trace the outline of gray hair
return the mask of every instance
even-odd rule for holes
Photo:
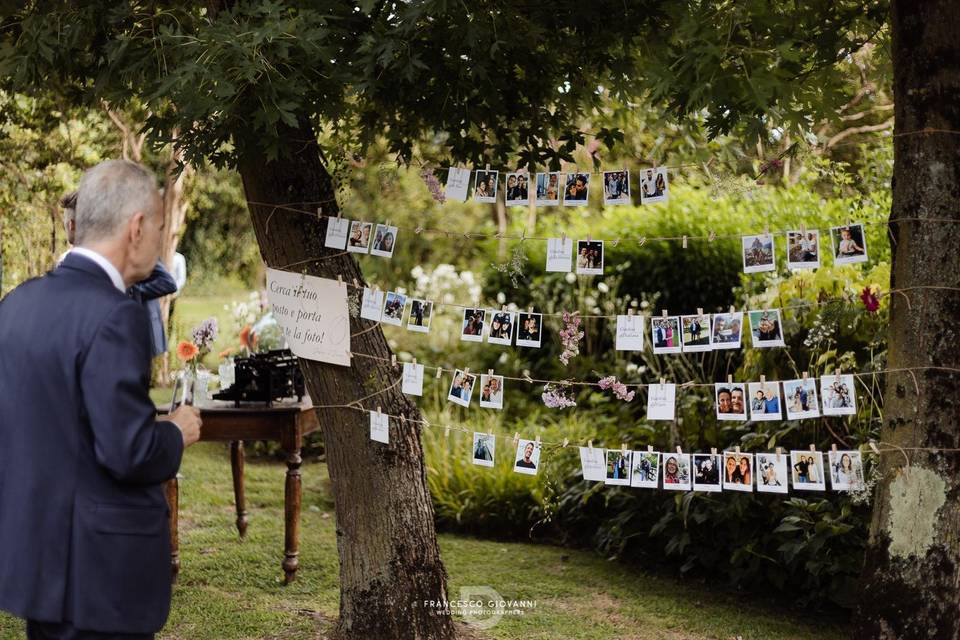
[[[151,213],[157,194],[156,179],[144,166],[125,160],[108,160],[97,165],[85,172],[77,192],[75,215],[76,225],[76,244],[81,247],[86,243],[111,237],[127,221],[137,212]]]

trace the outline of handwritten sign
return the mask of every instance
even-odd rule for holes
[[[652,384],[648,386],[647,420],[674,420],[675,414],[676,384],[666,383],[668,384]]]
[[[350,367],[350,332],[346,285],[337,281],[272,269],[267,269],[267,289],[273,315],[282,330],[284,338],[292,352],[298,357]]]
[[[375,441],[387,444],[389,441],[389,415],[378,412],[370,411],[370,438]]]
[[[447,200],[464,202],[466,200],[470,176],[470,169],[451,167],[448,170],[448,175],[444,194]]]
[[[363,291],[360,315],[361,318],[371,320],[378,322],[382,320],[382,312],[384,304],[384,292],[378,289],[374,289],[367,287]]]
[[[327,223],[327,228],[325,240],[325,246],[328,247],[342,250],[346,248],[349,225],[349,220],[340,218],[328,218]]]
[[[423,396],[423,382],[424,368],[422,364],[404,363],[403,367],[402,388],[402,392],[410,395]]]
[[[618,315],[617,320],[615,350],[639,351],[643,351],[643,317],[635,315]]]
[[[547,249],[546,272],[570,272],[572,268],[572,257],[573,243],[572,239],[554,238],[549,238],[547,244]]]
[[[583,479],[591,481],[604,481],[606,477],[606,468],[605,449],[601,448],[583,447],[579,448],[582,467]]]

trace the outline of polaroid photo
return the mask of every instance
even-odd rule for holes
[[[660,452],[634,450],[632,454],[631,487],[650,488],[657,488],[659,483]]]
[[[820,390],[823,416],[856,415],[856,407],[855,380],[851,373],[831,376],[821,376],[820,381]]]
[[[606,465],[605,484],[613,485],[630,486],[631,463],[629,450],[620,450],[608,449],[606,452]]]
[[[618,315],[617,318],[615,342],[615,350],[622,351],[643,351],[644,324],[643,315]]]
[[[481,392],[479,404],[481,408],[503,409],[503,404],[504,380],[503,376],[486,374],[481,374],[480,379],[480,386]]]
[[[723,457],[723,490],[728,490],[748,492],[753,492],[753,458],[752,454],[746,453],[724,452]]]
[[[788,478],[787,463],[788,457],[786,453],[756,453],[755,457],[756,491],[762,492],[786,494],[788,490]]]
[[[365,287],[363,291],[360,314],[361,318],[378,322],[382,320],[385,293],[381,290],[368,287]]]
[[[542,323],[542,314],[538,313],[520,312],[517,315],[516,342],[516,346],[521,347],[528,347],[539,348],[541,345],[543,328]]]
[[[563,206],[588,206],[588,200],[590,173],[575,172],[565,174],[565,184],[563,196]]]
[[[832,489],[836,491],[851,491],[862,490],[865,486],[862,455],[860,451],[854,450],[829,450],[828,459]]]
[[[743,270],[745,274],[770,271],[776,270],[775,258],[774,237],[770,234],[742,236],[741,240],[742,246]]]
[[[377,224],[375,229],[373,246],[370,251],[371,255],[382,257],[391,258],[394,252],[397,233],[397,227],[383,224]]]
[[[559,172],[545,172],[536,174],[536,187],[535,206],[556,206],[560,204],[560,199],[561,185]]]
[[[604,263],[604,241],[577,240],[576,265],[576,273],[580,275],[602,275]]]
[[[347,239],[349,234],[350,221],[342,218],[332,218],[327,218],[327,226],[325,240],[325,247],[342,250],[346,248]]]
[[[494,434],[474,432],[473,437],[472,462],[476,465],[490,467],[494,466],[495,447],[496,443]]]
[[[484,330],[485,313],[485,309],[468,308],[463,310],[463,318],[461,332],[461,341],[482,342]]]
[[[589,447],[579,447],[583,480],[604,482],[606,479],[606,464],[605,449]]]
[[[531,440],[520,439],[518,443],[514,468],[515,472],[531,475],[536,475],[539,467],[540,447],[539,443]]]
[[[550,238],[547,242],[546,272],[570,272],[572,267],[573,240],[568,238]]]
[[[489,310],[490,326],[488,340],[489,343],[508,346],[511,345],[514,331],[516,324],[516,313],[504,310],[499,311],[493,310]]]
[[[743,383],[715,383],[716,415],[717,419],[723,421],[747,421],[746,395],[746,385]]]
[[[666,354],[679,353],[683,350],[681,344],[680,316],[668,316],[656,317],[651,317],[651,329],[652,345],[654,354]]]
[[[418,299],[411,299],[411,307],[409,317],[408,315],[407,329],[411,331],[425,333],[429,332],[432,320],[433,306],[433,302],[428,300]]]
[[[647,385],[648,396],[647,399],[647,420],[661,420],[672,421],[675,417],[676,384],[668,383],[662,384],[656,383]]]
[[[720,476],[720,454],[693,454],[693,482],[692,486],[694,491],[711,492],[718,492],[722,490]]]
[[[387,293],[383,312],[382,323],[398,326],[402,325],[402,319],[407,297],[406,295],[392,291]]]
[[[690,455],[665,452],[661,454],[662,459],[663,477],[663,489],[668,490],[690,490],[692,486]]]
[[[475,175],[474,200],[478,202],[491,203],[495,203],[497,193],[499,172],[495,170],[476,170]]]
[[[787,267],[794,270],[803,269],[814,269],[820,266],[819,233],[818,229],[802,231],[796,230],[787,232]]]
[[[780,347],[785,346],[780,309],[768,309],[766,310],[757,310],[748,312],[751,329],[752,347],[757,348]]]
[[[402,375],[402,393],[410,395],[419,396],[423,396],[423,387],[424,367],[422,364],[410,363],[404,363]]]
[[[373,223],[356,220],[350,223],[350,231],[347,246],[347,252],[364,253],[368,253],[373,227]]]
[[[371,440],[387,444],[389,443],[389,416],[378,411],[370,411],[370,438]]]
[[[682,348],[683,352],[697,352],[708,351],[712,349],[711,341],[710,318],[710,314],[681,316],[682,335]]]
[[[713,314],[712,321],[711,341],[714,349],[737,349],[741,348],[742,342],[743,312]]]
[[[748,384],[750,403],[750,419],[757,421],[767,421],[782,420],[782,414],[780,388],[779,382],[752,382]]]
[[[666,167],[660,167],[658,168],[649,168],[640,172],[641,199],[641,204],[646,205],[665,201],[669,198],[668,187],[668,176]]]
[[[822,452],[818,451],[790,451],[790,460],[792,464],[792,482],[795,490],[809,490],[826,491]]]
[[[469,186],[470,174],[470,170],[465,168],[449,167],[444,193],[445,200],[462,202],[466,202]]]
[[[622,205],[631,203],[630,180],[628,170],[625,169],[616,171],[603,171],[604,201],[604,205]]]
[[[805,419],[819,417],[820,414],[816,388],[816,380],[812,378],[783,381],[784,403],[786,410],[787,420]]]
[[[529,194],[530,173],[523,171],[519,172],[506,173],[505,194],[505,202],[506,206],[528,206],[530,201]]]
[[[850,264],[867,262],[868,258],[863,224],[852,224],[844,226],[831,228],[831,235],[834,259],[834,264]]]
[[[448,394],[449,401],[464,407],[469,406],[477,375],[468,373],[456,368],[454,375]]]

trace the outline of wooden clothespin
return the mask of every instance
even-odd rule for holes
[[[802,373],[802,378],[804,381],[808,380],[808,371],[807,373],[806,371]]]
[[[397,365],[397,359],[395,354],[391,354],[391,366],[395,368]]]
[[[801,235],[805,235],[806,234],[806,230],[805,225],[802,221],[799,226],[799,230]]]
[[[358,278],[353,278],[353,284],[354,288],[359,289],[361,288],[358,280],[356,279]]]
[[[589,441],[588,439],[588,449],[593,449],[593,442],[591,438]]]
[[[729,309],[729,313],[732,314],[736,313],[735,305],[730,305]]]
[[[378,417],[381,416],[382,416],[381,406],[379,404],[377,407],[377,411]]]
[[[649,453],[653,453],[653,446],[651,445],[647,445],[647,452]]]
[[[765,225],[764,230],[764,235],[770,236],[769,226],[767,225]]]
[[[515,447],[518,443],[519,439],[519,433],[517,432],[515,432],[515,434],[513,438],[513,444]]]
[[[445,425],[444,435],[446,439],[447,437],[448,439],[450,431],[450,427],[449,425]]]
[[[809,450],[812,452],[816,452],[816,448],[814,444],[810,444],[809,446]]]
[[[732,374],[728,374],[727,379],[727,383],[728,385],[732,385],[733,383],[733,378]]]
[[[697,315],[700,316],[704,315],[703,313],[703,309],[701,308],[697,308]]]
[[[735,453],[739,455],[741,452],[740,446],[735,446],[734,449]]]
[[[412,359],[412,363],[415,367],[417,365],[417,361],[416,357],[413,357]]]
[[[708,242],[712,242],[716,239],[716,235],[715,231],[711,230],[709,232],[708,238]]]
[[[687,236],[683,234],[682,239],[682,246],[683,250],[688,248]]]
[[[342,274],[338,274],[337,277],[338,282],[342,287],[344,284]]]
[[[528,306],[528,314],[533,314],[534,310],[534,309],[533,305],[529,305],[531,306]]]
[[[492,369],[488,369],[488,376],[493,376],[494,374],[494,370]]]
[[[776,447],[776,459],[778,463],[781,459],[782,449],[780,446]]]
[[[470,370],[469,367],[468,367],[463,370],[464,375],[468,375],[470,374]]]
[[[612,246],[615,247],[620,243],[620,238],[615,238],[611,243]]]
[[[437,367],[436,378],[436,379],[440,379],[443,370],[442,367]]]
[[[503,305],[501,305],[501,310],[502,312],[506,312],[507,310],[507,308],[505,304]]]
[[[622,443],[621,448],[621,454],[625,457],[626,457],[627,451],[627,445],[626,443]]]
[[[415,234],[418,235],[423,231],[423,227],[418,225],[415,229]]]
[[[562,448],[566,448],[567,447],[569,443],[569,439],[568,438],[564,438],[562,444]]]
[[[834,453],[838,452],[837,451],[837,446],[835,443],[831,445],[831,448]]]
[[[562,230],[561,237],[562,244],[565,244],[567,240],[567,236],[564,230],[563,232]]]
[[[522,372],[522,376],[525,381],[529,383],[533,383],[533,381],[529,374],[529,370],[525,370]]]
[[[540,435],[537,435],[535,439],[536,444],[536,448],[538,448],[539,449],[541,445],[541,439]]]
[[[647,240],[645,236],[641,236],[638,241],[638,246],[642,247],[646,242]]]
[[[765,375],[760,375],[760,383],[765,385],[766,381]]]
[[[680,445],[679,444],[676,448],[676,450],[677,454],[682,456],[683,454],[682,449]]]
[[[664,386],[665,384],[665,378],[661,377],[660,380],[660,386]]]
[[[667,318],[668,316],[668,310],[664,309],[662,311],[662,316],[663,318]]]
[[[711,455],[717,455],[717,449],[716,447],[712,447],[711,450]]]
[[[337,211],[337,216],[338,220],[342,219],[342,211],[343,210],[339,209]]]
[[[869,440],[868,444],[870,448],[875,454],[880,455],[880,451],[876,444],[873,440]]]
[[[628,311],[627,315],[629,316],[633,316],[635,314],[635,310],[633,308],[629,308]]]

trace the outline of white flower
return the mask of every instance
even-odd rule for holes
[[[572,272],[568,272],[565,277],[566,282],[570,284],[572,284],[576,282],[576,275]]]
[[[498,303],[502,305],[506,302],[506,295],[501,291],[502,292],[498,292],[496,298]]]
[[[609,291],[609,286],[604,282],[602,281],[598,283],[597,287],[600,292],[604,293],[608,293]]]
[[[583,301],[585,305],[585,306],[592,307],[596,305],[596,300],[594,297],[590,296],[586,296]]]
[[[649,303],[647,300],[643,300],[642,302],[641,300],[640,307],[643,309],[645,309],[649,307]]]
[[[626,367],[626,372],[629,373],[634,373],[638,370],[638,366],[634,363],[629,363]]]
[[[498,363],[501,364],[505,364],[508,362],[509,358],[507,352],[502,352],[498,359]]]

